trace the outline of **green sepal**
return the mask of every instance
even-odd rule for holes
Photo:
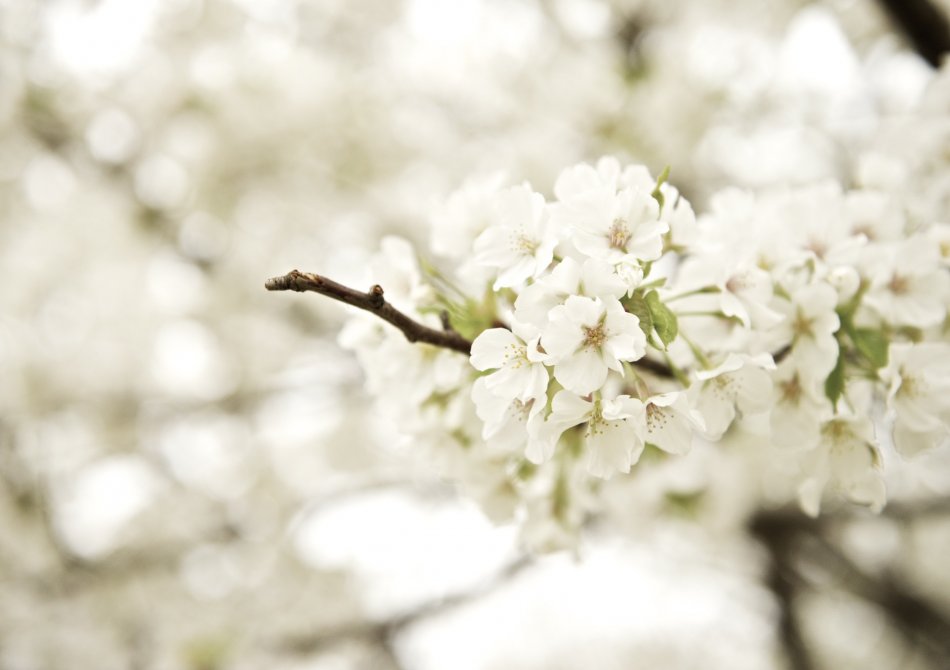
[[[668,164],[660,174],[657,180],[655,187],[651,194],[653,198],[657,201],[660,211],[662,212],[665,202],[665,197],[661,191],[661,187],[668,179],[670,172],[670,167]]]

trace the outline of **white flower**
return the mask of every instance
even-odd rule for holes
[[[494,394],[486,384],[487,378],[483,377],[476,380],[472,389],[472,399],[475,404],[477,415],[484,425],[481,435],[493,449],[503,451],[514,451],[526,445],[530,439],[536,436],[544,418],[541,411],[545,405],[545,396],[534,397],[524,401],[518,398],[508,399]]]
[[[772,279],[769,274],[760,268],[750,265],[733,268],[717,285],[720,289],[719,298],[721,312],[727,316],[738,318],[747,327],[767,328],[781,321],[781,315],[767,306],[773,295]]]
[[[643,436],[646,420],[643,402],[626,395],[622,395],[610,400],[602,399],[587,400],[569,391],[562,390],[553,398],[552,411],[543,430],[544,439],[537,443],[542,453],[533,455],[549,458],[560,436],[566,429],[583,423],[587,423],[584,435],[588,472],[597,477],[608,478],[617,472],[628,473],[632,464],[637,463],[644,446]]]
[[[485,387],[495,395],[510,401],[516,399],[525,402],[544,394],[548,383],[548,372],[542,362],[544,357],[538,350],[538,337],[536,336],[526,341],[514,332],[503,328],[494,328],[483,331],[472,343],[470,362],[478,371],[497,370],[485,378]]]
[[[778,301],[778,307],[785,315],[785,320],[776,327],[784,342],[792,342],[792,355],[798,362],[800,370],[810,379],[823,382],[835,366],[839,355],[839,347],[835,335],[840,326],[840,320],[836,312],[838,297],[837,291],[826,283],[812,283],[799,288],[792,293],[790,302],[784,300]]]
[[[950,223],[935,223],[925,231],[925,235],[936,248],[939,252],[940,265],[944,268],[950,268]]]
[[[501,191],[498,196],[497,213],[497,222],[488,228],[475,240],[475,263],[496,269],[498,273],[494,286],[496,291],[500,288],[516,286],[529,278],[536,277],[546,269],[553,259],[553,252],[558,240],[549,221],[543,196],[534,192],[526,184]]]
[[[548,362],[554,364],[554,376],[565,388],[580,394],[590,393],[603,385],[610,369],[622,373],[622,361],[633,361],[645,356],[646,338],[635,315],[627,313],[619,301],[613,298],[597,299],[571,295],[564,304],[551,309],[549,323],[542,335],[541,344],[548,357]]]
[[[813,517],[818,515],[823,492],[829,484],[853,502],[869,506],[875,512],[880,512],[886,501],[886,490],[879,468],[879,457],[874,442],[872,425],[869,418],[839,415],[822,426],[818,448],[805,454],[802,459],[802,469],[808,474],[797,490],[802,510]]]
[[[765,329],[773,326],[782,320],[782,315],[769,307],[773,294],[773,282],[768,272],[746,261],[732,261],[717,255],[692,259],[684,263],[677,280],[676,292],[681,292],[715,286],[718,292],[691,297],[681,303],[683,309],[719,311],[728,317],[736,317],[744,326]]]
[[[455,390],[463,383],[468,366],[463,357],[452,351],[430,345],[409,343],[398,331],[369,315],[359,314],[349,321],[341,332],[338,341],[342,347],[355,352],[365,372],[367,389],[385,403],[407,409],[424,401],[434,394],[442,394]]]
[[[659,220],[659,204],[646,189],[626,188],[615,194],[602,192],[595,195],[580,197],[567,203],[559,203],[557,211],[558,220],[573,227],[572,240],[576,248],[583,254],[617,264],[657,260],[662,253],[663,245],[662,235],[669,230],[669,223]]]
[[[582,265],[572,258],[566,257],[550,273],[522,290],[515,302],[515,318],[541,329],[547,324],[549,310],[564,303],[570,295],[580,295],[593,298],[600,297],[609,297],[620,298],[626,291],[626,285],[613,271],[610,265],[597,259],[588,259]]]
[[[677,391],[653,396],[648,399],[645,406],[647,433],[645,441],[669,453],[686,454],[691,448],[693,431],[706,429],[701,414],[690,408],[686,392]]]
[[[472,243],[492,222],[495,203],[495,197],[505,180],[504,173],[498,172],[493,174],[468,180],[435,209],[431,218],[432,222],[431,249],[438,255],[461,261],[471,254]]]
[[[560,174],[555,184],[554,192],[557,199],[563,202],[594,196],[615,193],[622,188],[634,188],[651,192],[655,188],[656,180],[644,165],[632,165],[622,168],[617,158],[607,156],[600,158],[595,166],[583,163],[564,169]],[[675,200],[676,190],[665,183],[660,190],[668,189],[671,195],[669,202]]]
[[[777,217],[775,228],[788,238],[788,243],[802,250],[801,258],[810,258],[820,266],[836,267],[842,265],[851,264],[866,240],[864,236],[853,233],[850,219],[847,215],[844,196],[839,184],[828,181],[809,186],[802,187],[778,197],[774,204]],[[790,260],[795,260],[789,249]]]
[[[867,272],[872,279],[872,285],[865,298],[865,302],[873,308],[890,324],[926,328],[941,323],[946,315],[946,305],[950,280],[941,265],[940,248],[924,235],[918,235],[899,243],[879,248],[879,256],[870,255],[867,260]]]
[[[700,383],[693,385],[690,389],[695,405],[705,421],[705,436],[712,440],[719,440],[735,418],[737,410],[744,414],[762,413],[768,409],[772,393],[772,380],[767,371],[776,369],[770,354],[749,355],[731,353],[717,368],[697,372],[696,376]]]
[[[770,419],[772,442],[779,447],[801,450],[811,449],[818,443],[822,421],[831,414],[831,406],[829,401],[818,393],[811,375],[803,375],[794,358],[789,357],[782,361],[772,376],[773,388]]]
[[[855,235],[861,235],[871,243],[894,241],[902,238],[905,225],[904,215],[898,203],[890,194],[874,190],[850,191],[846,196],[845,206],[851,233]]]
[[[908,457],[936,445],[950,433],[950,345],[943,343],[922,343],[918,344],[895,344],[890,347],[888,365],[880,371],[881,378],[888,384],[887,404],[890,410],[895,413],[894,430],[894,443],[899,452]]]
[[[673,245],[679,248],[686,248],[694,243],[698,234],[695,214],[691,205],[687,199],[681,196],[676,188],[668,183],[664,183],[660,186],[660,191],[664,198],[664,205],[662,209],[660,218],[668,223],[670,230],[670,238]]]

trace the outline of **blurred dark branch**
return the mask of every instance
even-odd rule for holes
[[[877,606],[891,622],[914,646],[928,655],[934,663],[934,667],[946,667],[941,664],[950,658],[950,622],[944,614],[918,594],[914,593],[892,575],[886,574],[878,578],[867,574],[861,569],[837,547],[826,538],[818,538],[823,565],[834,568],[843,583],[850,591],[864,600]]]
[[[312,291],[344,303],[372,313],[400,330],[409,342],[420,342],[466,354],[470,354],[471,342],[453,330],[439,330],[423,325],[398,310],[385,300],[383,288],[376,284],[367,292],[361,292],[338,283],[320,275],[293,270],[286,275],[269,279],[265,283],[265,289],[272,291],[295,291],[299,292]]]
[[[822,571],[851,593],[878,608],[913,647],[927,655],[935,668],[943,667],[940,660],[950,658],[950,618],[895,576],[887,573],[880,576],[868,574],[846,555],[832,540],[829,532],[835,525],[858,518],[852,514],[831,514],[814,519],[789,509],[772,511],[762,511],[753,517],[749,525],[750,533],[761,542],[768,553],[771,565],[767,580],[781,607],[779,624],[790,665],[796,670],[804,670],[812,667],[792,606],[795,591],[805,588],[820,590],[822,585],[810,583],[804,575],[813,572],[800,570],[802,563]],[[948,512],[946,498],[929,503],[896,505],[889,515],[897,522]]]
[[[930,64],[937,69],[940,65],[942,55],[950,51],[950,24],[940,10],[929,0],[878,0],[887,13],[909,40],[917,52]]]
[[[778,626],[780,638],[790,670],[811,670],[815,667],[801,629],[795,606],[796,595],[803,584],[793,563],[795,536],[780,525],[768,521],[767,517],[760,515],[754,519],[750,526],[751,534],[758,539],[766,550],[769,560],[766,576],[766,584],[775,597],[779,608]]]

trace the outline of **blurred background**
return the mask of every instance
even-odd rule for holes
[[[513,528],[495,526],[432,471],[373,409],[354,358],[335,343],[346,310],[317,296],[267,294],[263,279],[300,267],[358,286],[382,235],[395,233],[424,244],[439,201],[468,178],[501,170],[548,193],[560,168],[608,153],[663,169],[701,212],[714,191],[729,184],[755,189],[827,179],[854,182],[868,150],[890,157],[929,146],[928,197],[948,202],[947,146],[930,126],[908,144],[922,104],[947,128],[950,88],[873,0],[365,0],[0,0],[0,670],[456,668],[943,668],[950,664],[949,458],[928,455],[900,471],[905,488],[924,486],[925,495],[891,505],[880,518],[845,509],[814,523],[784,509],[760,509],[748,458],[721,458],[700,450],[683,466],[658,470],[635,490],[619,484],[575,555],[524,556]],[[690,495],[700,487],[712,492],[698,509]]]

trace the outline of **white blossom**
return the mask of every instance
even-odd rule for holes
[[[542,413],[545,402],[545,396],[532,397],[525,400],[518,398],[511,399],[497,395],[488,388],[485,376],[475,380],[472,390],[472,397],[477,415],[484,425],[481,435],[495,450],[512,451],[528,446],[528,440],[536,438],[544,417]],[[528,453],[533,454],[529,447]]]
[[[943,442],[950,433],[950,345],[943,343],[922,343],[918,344],[895,344],[890,347],[888,364],[881,372],[881,378],[888,384],[887,405],[894,414],[894,444],[903,455],[910,456]]]
[[[475,262],[483,266],[494,268],[498,274],[494,284],[495,290],[518,285],[529,278],[536,277],[548,267],[553,259],[553,252],[558,241],[554,229],[549,220],[543,196],[534,192],[526,184],[509,188],[499,193],[497,197],[496,221],[477,238],[474,245]]]
[[[677,391],[651,396],[645,403],[647,433],[646,438],[647,442],[669,453],[679,455],[687,453],[691,447],[694,430],[703,431],[705,427],[703,417],[690,406],[686,392]]]
[[[772,376],[773,382],[773,391],[770,417],[772,442],[776,445],[787,449],[805,450],[813,448],[818,443],[822,422],[832,413],[829,401],[820,395],[811,374],[803,373],[795,359],[787,358],[780,363]]]
[[[622,361],[633,361],[645,356],[646,338],[640,327],[638,318],[626,312],[618,300],[611,298],[590,298],[571,295],[563,304],[551,309],[548,326],[541,335],[541,344],[554,368],[554,377],[567,389],[579,394],[586,394],[602,387],[610,370],[622,372]]]
[[[532,337],[526,341],[510,330],[503,328],[493,328],[484,331],[473,341],[470,359],[472,366],[481,371],[493,369],[496,371],[485,377],[485,388],[497,396],[510,401],[516,399],[525,402],[543,395],[547,387],[549,377],[548,372],[542,361],[544,357],[538,350],[539,335]]]
[[[598,399],[588,400],[564,389],[553,398],[552,411],[543,429],[542,458],[549,458],[561,434],[569,428],[586,423],[584,436],[587,470],[591,475],[607,479],[617,472],[629,472],[632,464],[636,463],[644,447],[645,411],[643,403],[627,395],[621,395],[611,399]]]
[[[636,188],[626,188],[617,193],[601,193],[573,201],[568,209],[563,203],[559,211],[559,220],[573,227],[572,241],[578,250],[591,257],[600,258],[614,264],[631,264],[635,262],[656,260],[661,256],[663,244],[662,237],[669,229],[669,223],[660,220],[658,204],[649,191]]]
[[[776,328],[783,342],[791,342],[792,355],[798,362],[799,370],[807,377],[822,382],[835,366],[840,351],[835,334],[840,326],[840,320],[836,311],[838,300],[837,292],[828,284],[815,282],[801,287],[792,292],[790,301],[782,300],[777,303],[780,310],[786,317]]]
[[[897,325],[926,328],[942,322],[947,314],[946,304],[950,290],[950,279],[941,265],[940,247],[923,235],[918,235],[886,247],[878,247],[877,253],[866,259],[867,272],[871,277],[872,284],[866,296],[866,302],[877,311],[885,321]]]
[[[737,411],[746,414],[755,414],[767,411],[771,402],[772,382],[768,370],[775,370],[775,365],[770,354],[752,355],[730,353],[720,365],[713,369],[698,371],[695,376],[699,382],[691,387],[694,405],[704,420],[706,437],[712,440],[719,440],[735,419]]]
[[[598,259],[588,259],[582,264],[567,256],[551,272],[522,290],[515,302],[515,316],[518,320],[541,329],[545,326],[551,309],[562,304],[570,295],[578,295],[592,298],[620,298],[626,291],[626,285],[607,263]]]
[[[853,502],[870,507],[873,512],[880,512],[886,501],[886,490],[880,471],[880,459],[874,442],[872,425],[868,417],[844,416],[839,415],[822,426],[817,448],[805,454],[802,460],[803,469],[808,474],[798,487],[799,501],[803,510],[811,516],[817,516],[820,510],[822,495],[826,488],[831,486]]]

